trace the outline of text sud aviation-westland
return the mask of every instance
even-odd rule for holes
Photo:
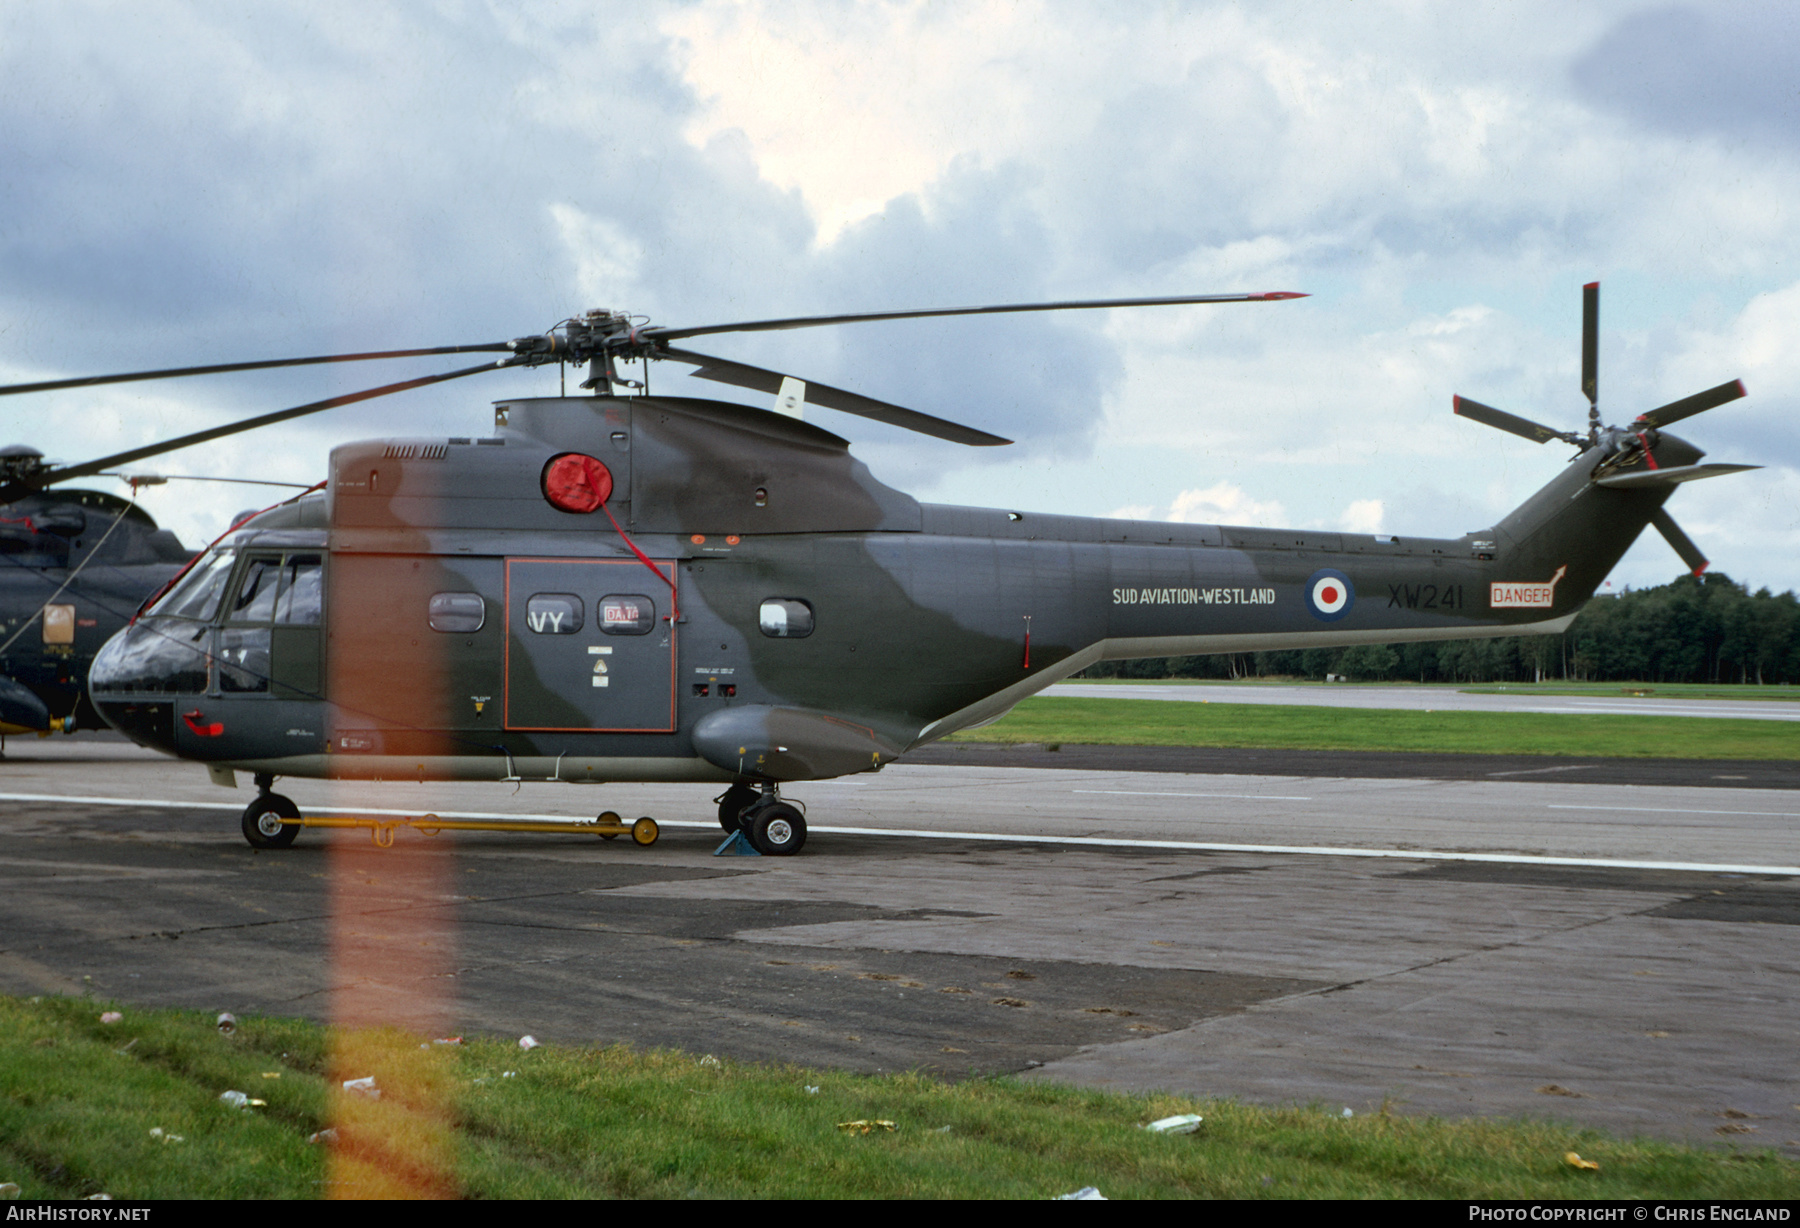
[[[1272,588],[1164,588],[1114,588],[1112,592],[1114,605],[1151,604],[1163,605],[1176,604],[1241,605],[1274,603],[1276,590]]]

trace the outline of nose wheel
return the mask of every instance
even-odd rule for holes
[[[256,849],[278,849],[290,847],[296,840],[300,830],[300,824],[283,822],[284,819],[300,819],[300,812],[293,802],[285,796],[264,791],[243,811],[241,823],[243,834],[249,844]]]

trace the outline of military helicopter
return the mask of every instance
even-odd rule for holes
[[[1678,483],[1753,467],[1698,464],[1703,452],[1662,428],[1745,394],[1735,381],[1642,414],[1625,427],[1602,426],[1597,406],[1598,285],[1584,299],[1583,388],[1591,405],[1586,435],[1558,431],[1461,397],[1455,412],[1540,442],[1559,438],[1578,450],[1564,470],[1491,529],[1444,539],[1121,520],[925,504],[877,480],[836,434],[769,408],[654,394],[618,370],[628,360],[684,362],[704,378],[777,396],[777,408],[819,404],[975,447],[1009,442],[973,427],[674,345],[690,337],[927,317],[1293,299],[1291,292],[1053,303],[779,319],[688,328],[653,327],[622,313],[592,312],[541,334],[486,345],[229,364],[30,385],[28,389],[428,353],[501,352],[498,361],[316,402],[0,486],[0,499],[231,432],[498,367],[587,364],[586,395],[497,401],[493,435],[379,439],[336,447],[324,489],[262,514],[227,536],[97,657],[89,678],[93,703],[111,724],[142,744],[207,764],[217,778],[250,771],[260,792],[241,822],[253,847],[287,847],[307,820],[271,786],[277,776],[478,781],[718,782],[718,821],[769,856],[797,853],[806,841],[805,812],[780,796],[783,785],[879,769],[917,746],[997,719],[1024,698],[1103,659],[1561,632],[1647,524],[1655,524],[1697,571],[1706,561],[1661,508]]]
[[[38,490],[0,506],[0,735],[63,732],[104,725],[86,697],[87,668],[103,644],[125,626],[142,602],[176,575],[194,555],[172,532],[161,528],[135,501],[96,490]],[[34,476],[46,468],[42,453],[21,444],[0,448],[0,484],[29,487]]]

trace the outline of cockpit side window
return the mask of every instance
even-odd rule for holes
[[[273,615],[280,572],[280,558],[250,558],[245,568],[239,586],[227,610],[225,621],[231,623],[268,623]]]
[[[234,549],[222,548],[196,563],[184,578],[150,612],[154,614],[206,621],[210,621],[218,607],[220,598],[236,558]]]
[[[290,555],[283,561],[280,592],[276,602],[274,618],[275,623],[294,625],[318,625],[322,620],[322,584],[321,555]]]

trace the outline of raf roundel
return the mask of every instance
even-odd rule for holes
[[[1313,574],[1306,583],[1306,600],[1309,609],[1315,617],[1323,621],[1336,621],[1348,614],[1355,601],[1354,586],[1345,574],[1333,569],[1321,569]]]

